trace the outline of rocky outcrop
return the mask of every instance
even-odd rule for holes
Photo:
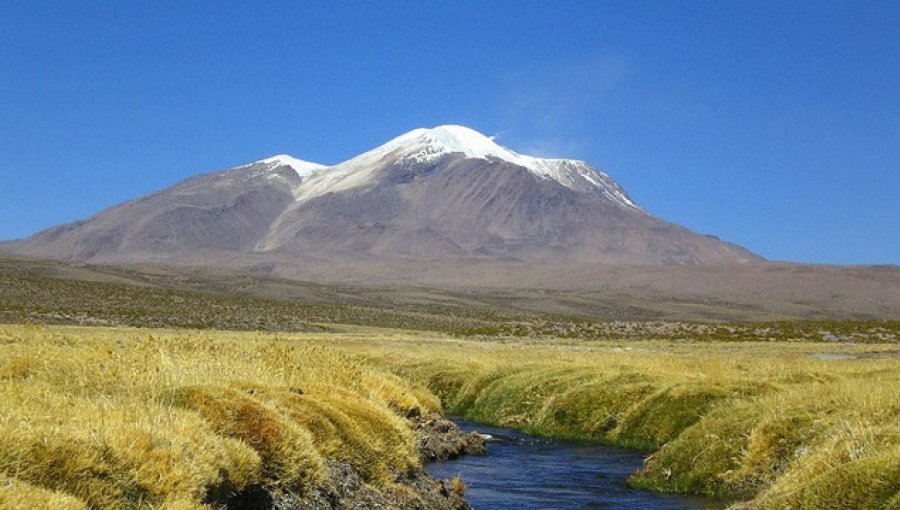
[[[330,476],[325,485],[309,494],[299,495],[288,492],[280,492],[272,494],[271,507],[257,507],[275,510],[366,510],[374,509],[407,510],[433,509],[438,510],[468,510],[472,508],[466,503],[461,494],[454,490],[450,481],[437,480],[420,470],[413,473],[396,474],[395,485],[377,488],[365,483],[356,471],[346,463],[328,462]],[[255,508],[237,505],[229,508]]]
[[[428,416],[417,419],[414,430],[416,444],[421,456],[427,461],[432,461],[452,459],[465,455],[482,455],[486,453],[485,442],[485,436],[475,432],[464,432],[453,422],[438,414],[433,414]]]

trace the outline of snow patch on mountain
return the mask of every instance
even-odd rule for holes
[[[327,166],[317,163],[301,160],[285,154],[280,154],[258,161],[257,163],[265,164],[269,170],[283,166],[289,167],[297,173],[298,177],[304,180],[321,170],[328,168]]]

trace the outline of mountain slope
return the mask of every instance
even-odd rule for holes
[[[417,129],[340,164],[328,167],[280,155],[226,171],[198,176],[151,195],[110,208],[85,221],[54,227],[7,246],[6,251],[73,261],[114,262],[165,261],[169,263],[208,264],[226,258],[234,265],[257,266],[266,260],[284,261],[303,256],[352,259],[412,257],[432,260],[444,257],[540,262],[669,265],[730,264],[761,260],[747,250],[657,219],[646,213],[608,176],[579,160],[533,158],[502,147],[486,136],[461,126],[441,126],[431,129]]]
[[[13,245],[14,252],[74,261],[123,261],[159,258],[177,259],[179,255],[202,249],[230,251],[248,251],[253,249],[258,239],[258,232],[265,229],[293,199],[291,189],[302,181],[297,172],[283,164],[260,163],[223,172],[197,176],[146,197],[126,202],[101,212],[89,219],[48,229]]]

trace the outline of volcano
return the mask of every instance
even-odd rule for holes
[[[760,257],[741,247],[656,218],[646,212],[611,177],[581,160],[530,157],[498,145],[493,139],[465,126],[446,125],[428,129],[415,129],[369,151],[330,167],[282,154],[223,171],[199,175],[152,194],[111,207],[86,220],[54,227],[3,246],[5,251],[76,262],[105,263],[162,262],[168,264],[213,264],[225,260],[230,265],[264,267],[267,260],[284,264],[310,257],[335,263],[346,260],[355,262],[424,259],[433,264],[443,259],[534,262],[544,264],[600,263],[658,266],[726,265],[760,261]]]

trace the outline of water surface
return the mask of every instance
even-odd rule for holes
[[[656,493],[631,489],[625,485],[626,478],[642,466],[644,454],[638,452],[584,442],[539,438],[508,429],[502,429],[455,420],[465,431],[475,430],[493,436],[488,443],[488,454],[484,456],[469,456],[459,459],[428,464],[425,469],[435,477],[442,479],[451,478],[459,474],[467,485],[465,497],[476,510],[509,509],[642,509],[649,510],[700,509],[716,509],[724,506],[721,502],[699,497]]]

